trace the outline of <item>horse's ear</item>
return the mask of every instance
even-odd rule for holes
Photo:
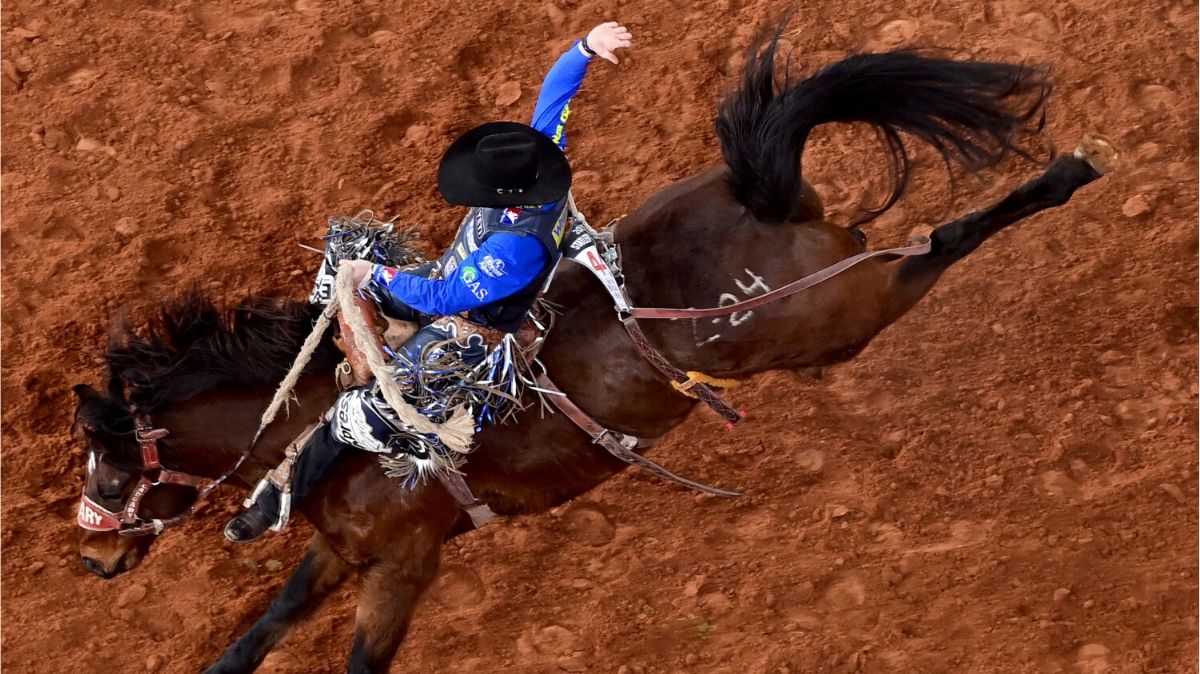
[[[95,425],[87,419],[87,415],[83,413],[88,404],[101,399],[103,395],[90,385],[80,384],[72,387],[72,391],[76,395],[78,402],[72,427],[72,434],[78,437],[97,431]]]
[[[101,393],[91,386],[86,384],[80,384],[73,387],[72,390],[78,398],[78,401],[81,405],[93,400],[103,397]]]

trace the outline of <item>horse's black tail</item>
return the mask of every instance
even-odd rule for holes
[[[749,53],[740,88],[721,103],[715,125],[730,174],[728,181],[735,197],[761,222],[782,222],[792,219],[801,196],[801,150],[812,128],[826,122],[866,122],[878,131],[887,152],[891,181],[890,194],[872,213],[880,214],[900,199],[908,184],[911,159],[899,133],[905,132],[930,143],[948,163],[955,162],[972,171],[994,166],[1011,152],[1030,158],[1017,144],[1022,135],[1041,131],[1044,103],[1051,89],[1047,73],[1038,67],[991,62],[957,61],[925,57],[910,51],[853,55],[829,66],[795,85],[789,82],[786,66],[780,83],[776,83],[775,60],[782,25],[772,38],[755,46]]]

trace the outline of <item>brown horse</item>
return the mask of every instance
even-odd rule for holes
[[[726,164],[666,187],[620,223],[617,232],[629,294],[641,306],[709,306],[762,293],[865,250],[862,235],[826,221],[817,194],[801,180],[799,156],[812,127],[830,121],[865,122],[880,131],[892,169],[893,188],[885,208],[904,191],[910,162],[900,132],[926,140],[947,159],[973,169],[985,168],[1016,152],[1019,133],[1038,123],[1049,86],[1040,71],[1023,66],[933,59],[902,53],[851,56],[798,83],[778,82],[773,68],[775,39],[751,54],[740,88],[722,104],[717,124]],[[132,433],[131,401],[172,434],[162,442],[164,466],[212,478],[229,469],[256,427],[258,416],[314,317],[299,305],[253,303],[224,318],[196,296],[163,311],[147,339],[124,332],[109,351],[110,386],[107,395],[81,386],[77,424],[99,459],[84,492],[106,508],[118,511],[143,471]],[[719,321],[645,321],[645,332],[656,347],[679,367],[734,379],[771,369],[823,366],[848,360],[915,304],[948,268],[1003,228],[1029,215],[1066,203],[1075,190],[1100,176],[1099,163],[1084,154],[1054,159],[1043,173],[998,203],[933,230],[930,254],[902,259],[871,259],[804,293]],[[311,612],[349,571],[356,571],[361,584],[350,672],[385,672],[403,638],[418,600],[435,576],[442,542],[472,526],[449,493],[435,481],[406,490],[384,475],[372,456],[359,452],[344,459],[336,474],[299,508],[317,531],[300,566],[261,619],[210,668],[209,672],[252,672],[291,627]],[[554,379],[580,407],[611,429],[645,438],[659,437],[683,421],[696,402],[678,393],[636,352],[599,283],[574,265],[563,268],[548,298],[565,309],[540,355]],[[485,428],[465,470],[471,489],[501,516],[540,512],[582,494],[625,468],[562,415],[524,414],[515,423]],[[231,481],[245,488],[280,460],[286,443],[330,404],[336,394],[327,370],[338,356],[326,346],[302,380],[291,416],[272,427]],[[86,532],[80,545],[85,566],[104,578],[133,568],[146,553],[154,537],[126,537]],[[184,511],[197,496],[191,486],[154,487],[142,503],[143,517],[169,517]]]

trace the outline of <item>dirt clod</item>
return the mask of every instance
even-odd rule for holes
[[[506,107],[515,103],[521,98],[522,90],[520,83],[513,81],[508,81],[498,86],[495,102],[498,107]]]
[[[1121,208],[1121,212],[1128,218],[1139,218],[1148,215],[1152,209],[1150,203],[1144,195],[1135,195],[1124,202]]]

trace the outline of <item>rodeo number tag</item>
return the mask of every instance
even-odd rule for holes
[[[592,269],[598,272],[604,272],[608,271],[608,267],[600,258],[596,253],[595,250],[588,250],[586,254]]]
[[[605,262],[593,238],[582,227],[578,226],[572,228],[567,238],[568,258],[586,268],[599,279],[612,298],[616,307],[620,311],[627,311],[631,308],[626,299],[611,269]]]
[[[335,281],[335,277],[330,271],[328,263],[323,263],[316,277],[313,289],[310,294],[309,299],[309,303],[314,304],[327,305],[333,299]]]

